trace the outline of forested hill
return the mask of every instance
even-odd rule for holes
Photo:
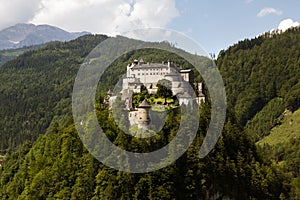
[[[55,115],[55,107],[59,106],[58,102],[63,99],[70,98],[72,91],[72,84],[80,64],[91,50],[100,42],[107,38],[107,36],[100,35],[98,36],[84,36],[76,40],[67,43],[59,42],[50,43],[41,49],[28,51],[17,58],[4,64],[0,69],[0,119],[0,127],[1,132],[0,137],[0,150],[5,151],[8,147],[13,148],[20,144],[25,140],[34,141],[38,135],[44,133]],[[69,108],[61,108],[60,112]]]
[[[245,127],[245,131],[253,140],[258,142],[260,150],[264,157],[274,163],[277,168],[281,168],[290,179],[292,199],[300,199],[300,162],[299,158],[300,152],[299,147],[300,135],[300,131],[297,127],[300,122],[298,117],[294,114],[300,106],[300,27],[287,30],[285,33],[268,33],[252,40],[244,40],[224,51],[220,52],[217,62],[226,85],[226,88],[229,106],[234,109],[236,117]]]
[[[20,55],[27,51],[32,50],[38,49],[43,47],[43,45],[36,45],[34,46],[30,46],[16,49],[0,50],[0,67],[7,62],[14,59]]]
[[[259,108],[255,107],[255,103],[259,98],[247,94],[251,101],[235,97],[247,89],[254,75],[250,75],[240,78],[240,66],[235,58],[246,58],[242,62],[247,63],[246,57],[242,52],[247,52],[250,60],[253,49],[259,48],[268,42],[275,43],[271,49],[280,46],[277,41],[284,37],[299,36],[298,29],[280,35],[259,38],[260,42],[253,41],[256,45],[250,45],[246,48],[239,48],[250,41],[245,41],[220,54],[218,61],[227,89],[229,97],[229,107],[226,123],[221,137],[212,152],[205,159],[199,159],[198,153],[207,129],[210,118],[210,106],[208,102],[200,107],[201,118],[196,138],[186,153],[169,166],[154,172],[142,174],[130,174],[114,170],[105,166],[92,157],[83,145],[74,126],[71,111],[71,95],[75,76],[85,56],[100,42],[108,36],[85,36],[73,41],[65,43],[58,42],[52,43],[41,49],[27,52],[15,59],[5,64],[0,70],[0,112],[1,148],[6,155],[0,170],[0,199],[157,199],[295,199],[291,190],[290,177],[286,174],[272,162],[259,154],[254,143],[237,121],[241,120],[245,124],[249,120],[274,97],[285,98],[279,95],[280,89],[278,84],[274,84],[275,95],[267,95],[269,99],[265,98],[262,104],[257,104]],[[158,135],[145,140],[130,137],[119,130],[113,119],[100,100],[95,105],[99,121],[106,131],[108,138],[117,145],[130,151],[142,151],[148,152],[171,141],[176,132],[176,128],[180,122],[180,114],[176,110],[170,109],[166,118],[166,124]],[[190,65],[185,61],[169,53],[153,49],[148,49],[129,53],[122,56],[112,65],[116,68],[108,68],[108,80],[103,82],[115,83],[120,74],[125,73],[125,67],[129,60],[142,57],[146,62],[160,62],[170,59],[184,66]],[[263,72],[259,78],[261,82],[256,89],[258,97],[264,89],[259,87],[267,85],[268,78],[263,78]],[[238,109],[242,102],[250,103],[242,112]],[[297,71],[286,71],[286,76],[291,78],[291,74]],[[255,52],[253,60],[259,59],[260,53]],[[249,73],[256,72],[254,62]],[[244,116],[246,111],[251,111],[250,115]],[[294,106],[293,102],[283,106]],[[254,107],[256,112],[251,112]],[[235,110],[239,120],[235,116]],[[91,124],[88,128],[94,128]]]
[[[240,121],[244,125],[271,100],[277,98],[283,99],[283,105],[278,108],[282,114],[284,108],[294,111],[300,106],[299,96],[300,92],[300,27],[287,30],[285,33],[267,33],[257,38],[249,40],[249,39],[242,41],[225,51],[221,51],[218,57],[217,62],[226,85],[229,106],[234,108],[237,117]]]
[[[85,58],[99,43],[108,38],[108,36],[102,35],[86,35],[70,42],[52,42],[41,48],[36,50],[29,50],[15,59],[4,64],[0,69],[0,119],[0,125],[1,129],[0,140],[0,151],[4,152],[21,144],[26,140],[34,141],[39,134],[44,134],[53,119],[66,113],[71,114],[71,108],[70,101],[74,82],[78,70]],[[102,88],[106,89],[111,88],[117,82],[119,77],[126,71],[126,66],[130,60],[142,57],[151,62],[161,62],[170,59],[184,67],[190,66],[187,62],[170,53],[149,49],[133,53],[129,53],[123,56],[113,64],[116,68],[108,68],[108,74],[102,81]]]

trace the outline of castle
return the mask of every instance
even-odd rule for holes
[[[179,69],[175,64],[171,62],[153,63],[145,63],[142,59],[138,60],[133,60],[135,61],[127,66],[126,76],[122,79],[121,100],[125,102],[125,106],[129,113],[129,118],[130,124],[137,124],[141,127],[145,127],[149,122],[148,111],[151,107],[146,100],[141,105],[136,108],[133,108],[132,103],[132,97],[133,93],[139,93],[142,91],[143,87],[147,89],[148,93],[152,94],[156,93],[158,88],[157,83],[161,80],[168,80],[171,84],[171,88],[173,95],[176,95],[180,105],[184,104],[187,105],[196,102],[199,104],[202,102],[205,102],[205,96],[203,93],[203,87],[202,83],[194,84],[194,75],[192,69]],[[108,91],[107,95],[104,101],[111,107],[116,98],[111,91]],[[192,95],[196,93],[196,96]],[[195,87],[196,92],[194,90]]]

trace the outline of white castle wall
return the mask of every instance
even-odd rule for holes
[[[189,86],[188,83],[191,79],[190,75],[192,70],[184,70],[178,71],[175,67],[171,62],[159,64],[156,63],[152,64],[146,64],[142,61],[135,61],[135,62],[127,66],[127,77],[123,79],[123,90],[131,90],[134,92],[140,92],[141,87],[142,85],[146,86],[148,92],[153,94],[157,92],[157,85],[158,81],[165,79],[171,81],[173,94],[174,95],[188,91]]]

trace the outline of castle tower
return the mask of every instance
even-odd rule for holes
[[[151,105],[148,103],[146,99],[138,106],[138,128],[141,129],[147,130],[151,120],[150,117],[149,112],[150,114],[149,110],[151,109]]]
[[[203,93],[203,84],[201,81],[200,84],[199,82],[197,86],[198,90],[198,96],[197,100],[198,104],[203,103],[205,103],[205,95]]]

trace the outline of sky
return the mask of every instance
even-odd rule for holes
[[[262,33],[278,28],[284,30],[289,27],[299,25],[300,19],[300,0],[158,0],[47,0],[0,0],[0,30],[18,23],[49,24],[63,29],[69,31],[88,31],[94,33],[113,35],[120,34],[127,31],[143,28],[164,28],[181,32],[185,34],[199,44],[206,52],[218,54],[220,50],[225,49],[237,42],[246,38],[253,38]]]

